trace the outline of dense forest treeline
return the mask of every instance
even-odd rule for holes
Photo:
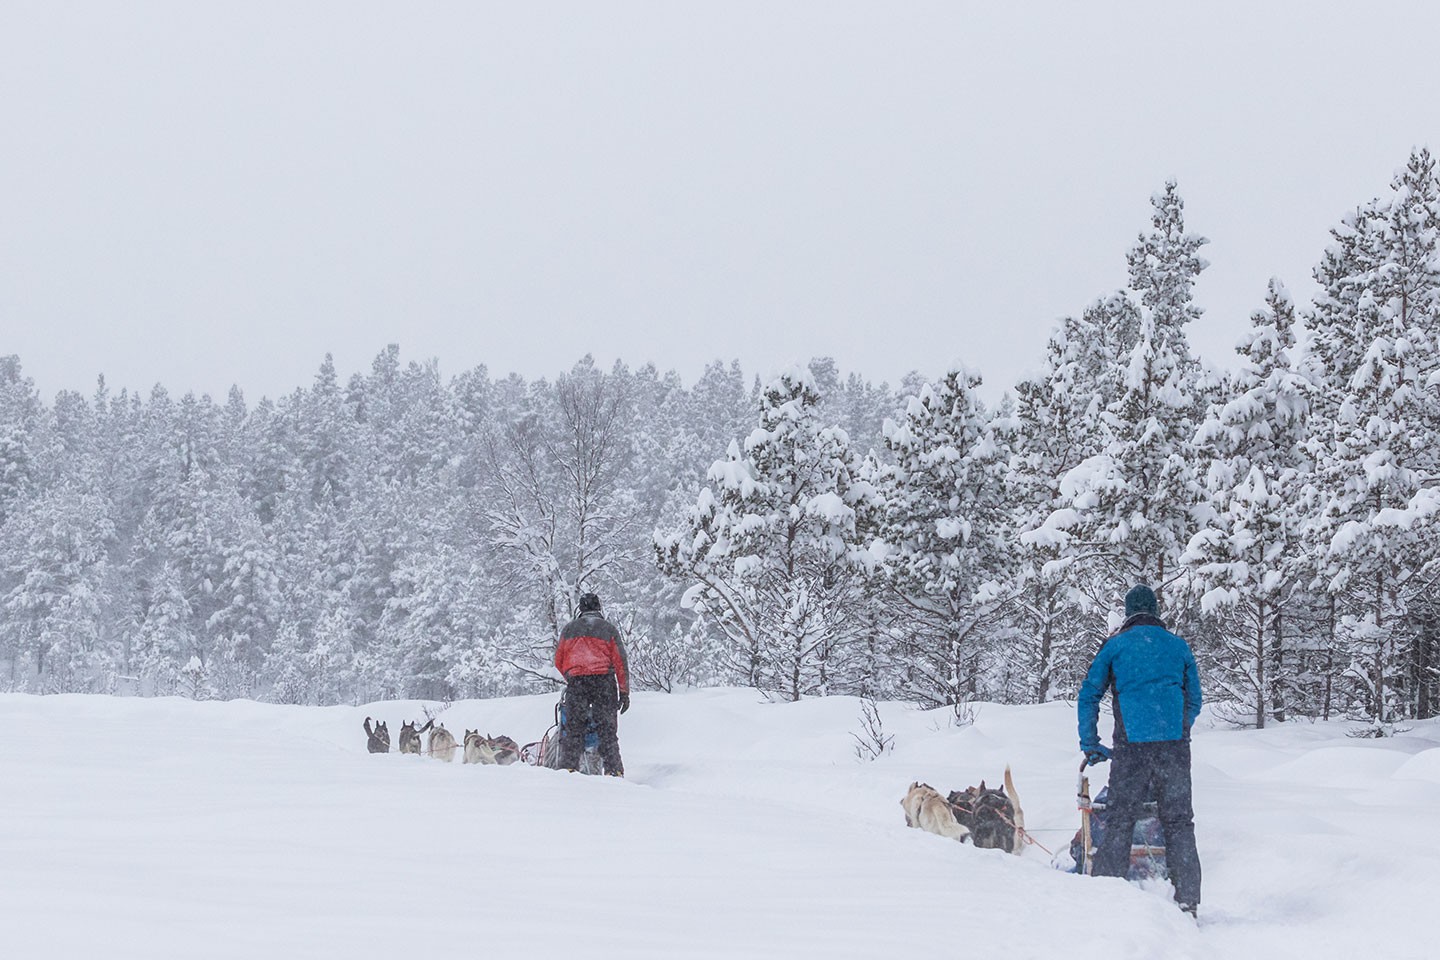
[[[309,703],[496,695],[549,688],[552,642],[581,590],[596,590],[627,633],[636,683],[646,689],[742,682],[781,697],[850,693],[964,708],[974,698],[1030,703],[1072,695],[1126,588],[1143,580],[1159,590],[1164,614],[1198,651],[1211,699],[1237,723],[1298,716],[1356,716],[1382,734],[1400,720],[1440,713],[1440,530],[1440,188],[1431,155],[1418,150],[1382,195],[1343,217],[1314,271],[1321,293],[1300,309],[1277,279],[1258,295],[1250,330],[1223,374],[1191,353],[1185,330],[1202,315],[1191,296],[1206,239],[1188,232],[1174,182],[1153,198],[1153,220],[1127,255],[1130,283],[1056,326],[1039,373],[987,408],[972,370],[878,386],[821,358],[762,384],[733,364],[713,363],[692,385],[652,367],[599,369],[588,357],[552,379],[494,378],[482,367],[445,380],[435,363],[404,362],[394,346],[344,381],[327,357],[309,387],[252,404],[236,389],[221,404],[207,396],[64,391],[45,403],[14,357],[0,359],[0,687],[41,692],[126,690]]]

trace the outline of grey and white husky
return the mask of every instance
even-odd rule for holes
[[[402,727],[399,736],[399,752],[403,754],[422,754],[422,749],[419,733],[429,728],[429,723],[424,727],[417,729],[415,722],[402,722]]]
[[[428,741],[428,751],[430,755],[446,762],[452,762],[457,745],[455,738],[442,724],[437,724],[432,720],[425,726],[430,727],[433,723],[433,729],[430,730]]]
[[[368,738],[367,748],[370,753],[388,753],[391,745],[390,737],[386,723],[383,721],[376,723],[372,729],[372,718],[366,717],[363,725]]]
[[[481,736],[478,731],[466,729],[464,740],[464,763],[473,763],[506,765],[516,762],[519,758],[519,746],[513,739],[503,735],[498,737]]]

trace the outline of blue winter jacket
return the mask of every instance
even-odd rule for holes
[[[1192,651],[1183,639],[1169,632],[1158,618],[1137,614],[1101,645],[1080,689],[1078,704],[1080,747],[1086,753],[1101,745],[1097,729],[1100,703],[1108,689],[1114,689],[1114,743],[1188,740],[1191,726],[1199,714],[1202,700],[1198,671]]]

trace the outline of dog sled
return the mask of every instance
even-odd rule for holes
[[[1087,761],[1081,761],[1077,784],[1077,802],[1081,823],[1071,843],[1069,853],[1072,863],[1068,867],[1059,861],[1055,864],[1068,872],[1089,875],[1093,872],[1093,857],[1103,839],[1106,828],[1108,786],[1092,799],[1089,790],[1089,779],[1086,775]],[[1150,801],[1143,804],[1132,835],[1130,863],[1126,879],[1135,882],[1151,878],[1168,879],[1163,830],[1159,821],[1157,802]]]
[[[553,769],[561,768],[561,741],[566,722],[566,713],[563,697],[555,706],[554,722],[539,741],[524,745],[520,755],[522,762]],[[578,766],[579,772],[589,775],[599,775],[603,773],[603,762],[599,753],[599,735],[592,718],[587,726],[584,737],[584,748]]]

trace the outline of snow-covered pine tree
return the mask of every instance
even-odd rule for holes
[[[824,694],[846,677],[844,663],[849,639],[860,626],[854,613],[863,593],[863,554],[857,532],[857,512],[868,496],[868,486],[856,480],[857,466],[843,429],[824,425],[818,415],[820,398],[809,371],[796,367],[783,373],[762,391],[759,424],[741,444],[732,442],[726,458],[711,466],[709,483],[679,528],[655,533],[657,560],[667,574],[693,583],[685,598],[701,616],[722,630],[733,646],[737,669],[751,685],[798,699],[801,695]]]
[[[866,466],[880,504],[873,529],[877,542],[871,550],[880,557],[880,573],[903,609],[899,641],[907,694],[923,702],[950,707],[958,716],[980,689],[988,641],[997,624],[1006,551],[1005,450],[997,444],[986,409],[976,393],[981,377],[958,365],[908,399],[899,420],[885,424],[885,443],[891,464],[868,458]]]
[[[1129,301],[1119,298],[1119,302],[1098,302],[1077,318],[1067,316],[1050,336],[1043,373],[1016,386],[1016,414],[1004,427],[1010,455],[1006,477],[1009,514],[1014,524],[1015,575],[1010,579],[1012,619],[1020,629],[1016,641],[1033,676],[1034,702],[1044,702],[1056,694],[1073,697],[1088,662],[1089,654],[1103,633],[1103,620],[1091,609],[1076,576],[1087,547],[1073,543],[1066,529],[1069,503],[1060,491],[1060,478],[1101,450],[1108,388],[1119,382],[1102,331],[1119,329],[1104,318]]]
[[[1347,675],[1354,683],[1352,705],[1362,709],[1375,733],[1389,733],[1396,715],[1415,711],[1422,679],[1413,674],[1417,659],[1413,646],[1423,636],[1406,617],[1409,594],[1426,594],[1436,559],[1434,533],[1435,501],[1425,488],[1440,475],[1440,454],[1431,431],[1440,420],[1436,389],[1440,384],[1440,200],[1433,159],[1419,150],[1392,183],[1392,195],[1362,207],[1334,231],[1336,241],[1315,273],[1324,290],[1310,319],[1315,335],[1310,367],[1323,399],[1313,441],[1323,504],[1313,532],[1325,549],[1320,585],[1335,600],[1334,628],[1351,661]]]
[[[1062,479],[1061,490],[1071,501],[1070,511],[1049,525],[1070,531],[1073,541],[1087,543],[1096,560],[1091,588],[1097,606],[1112,606],[1130,583],[1147,582],[1160,593],[1177,574],[1179,557],[1196,526],[1194,512],[1204,496],[1194,470],[1194,397],[1198,366],[1189,349],[1184,326],[1202,312],[1192,303],[1192,283],[1207,264],[1196,252],[1207,240],[1185,231],[1182,201],[1172,180],[1153,199],[1152,231],[1142,235],[1128,256],[1132,288],[1141,301],[1133,348],[1125,358],[1119,393],[1109,404],[1105,421],[1110,434],[1100,453],[1081,463]],[[1111,317],[1117,327],[1106,331],[1105,342],[1122,342],[1132,335],[1128,328],[1133,316],[1118,310]]]
[[[1230,700],[1259,728],[1273,715],[1283,719],[1289,678],[1284,643],[1287,610],[1305,583],[1309,564],[1301,540],[1310,509],[1313,467],[1305,450],[1310,404],[1309,382],[1293,367],[1295,306],[1282,282],[1271,278],[1264,308],[1251,316],[1252,331],[1236,346],[1242,362],[1226,384],[1227,401],[1210,409],[1195,438],[1209,466],[1205,480],[1210,506],[1208,523],[1191,540],[1182,561],[1193,569],[1204,612],[1218,620],[1220,645],[1211,679],[1224,694],[1215,700]]]

